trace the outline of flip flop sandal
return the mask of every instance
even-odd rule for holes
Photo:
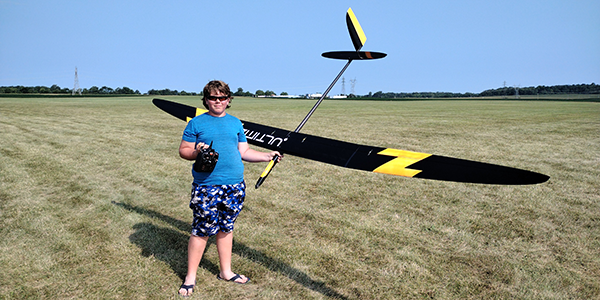
[[[193,292],[195,285],[196,284],[186,285],[183,283],[180,287],[180,289],[178,290],[178,294],[182,297],[186,297],[186,298],[190,296]],[[181,290],[181,289],[185,289],[186,291],[186,295],[179,293],[179,290]],[[192,293],[189,292],[190,289]]]
[[[247,277],[247,280],[244,282],[238,282],[235,280],[239,279],[243,279],[242,278],[239,274],[235,274],[234,276],[229,279],[225,279],[219,276],[221,275],[219,273],[217,276],[218,281],[219,280],[221,280],[231,282],[238,284],[245,284],[249,282],[250,282],[250,278]]]

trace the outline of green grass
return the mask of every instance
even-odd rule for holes
[[[599,299],[600,293],[600,103],[516,101],[426,101],[394,102],[325,101],[302,130],[304,132],[348,141],[489,162],[532,170],[552,176],[547,183],[529,186],[478,185],[412,179],[345,169],[286,155],[260,189],[249,188],[245,208],[236,224],[233,269],[252,278],[252,284],[243,286],[217,281],[218,259],[213,241],[209,246],[198,273],[198,285],[193,299],[538,299]],[[0,299],[157,299],[174,298],[186,270],[186,250],[192,216],[188,206],[191,179],[190,163],[178,158],[177,149],[185,124],[154,107],[148,98],[0,98]],[[312,106],[315,100],[263,100],[235,98],[229,112],[245,120],[293,130]],[[251,187],[266,164],[246,164],[246,179]],[[163,97],[198,106],[198,97]]]

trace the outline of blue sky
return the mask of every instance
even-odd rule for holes
[[[355,79],[355,93],[361,95],[371,92],[417,92],[421,91],[476,92],[503,86],[523,86],[600,83],[600,0],[558,1],[554,0],[456,1],[411,0],[403,1],[284,1],[139,1],[135,0],[95,1],[0,0],[0,85],[49,86],[73,87],[75,66],[78,68],[79,84],[83,88],[94,86],[127,87],[144,92],[153,89],[168,89],[200,92],[207,81],[217,78],[228,82],[234,91],[240,86],[246,91],[271,90],[277,93],[302,94],[323,92],[344,65],[343,61],[321,58],[321,52],[353,49],[345,22],[345,11],[351,6],[368,37],[363,50],[386,52],[388,57],[375,61],[354,61],[344,75],[346,93],[351,91],[350,79]],[[330,94],[342,93],[341,79]]]

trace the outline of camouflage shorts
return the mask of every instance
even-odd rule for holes
[[[229,232],[233,231],[234,223],[242,209],[245,196],[245,182],[233,185],[217,185],[201,186],[194,184],[192,189],[191,196],[190,207],[193,211],[194,217],[192,227],[192,234],[198,236],[211,236],[215,235],[220,231],[225,232]]]

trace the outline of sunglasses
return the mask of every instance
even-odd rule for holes
[[[205,98],[210,101],[214,101],[218,100],[222,102],[228,100],[229,98],[229,96],[214,96],[210,95]]]

